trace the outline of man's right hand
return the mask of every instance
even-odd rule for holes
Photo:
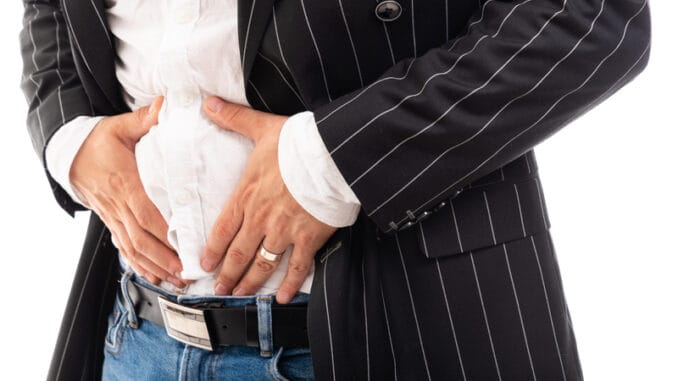
[[[70,181],[78,195],[103,221],[111,232],[122,254],[135,271],[154,284],[158,284],[160,280],[166,280],[179,287],[185,286],[179,275],[182,269],[180,260],[167,241],[168,226],[159,211],[147,196],[140,179],[135,159],[135,144],[157,123],[158,113],[164,99],[158,96],[151,105],[132,112],[109,117],[101,120],[92,131],[79,150],[72,164],[70,172]]]

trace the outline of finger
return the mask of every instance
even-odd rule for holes
[[[253,257],[263,238],[263,233],[258,233],[255,229],[251,229],[246,222],[238,233],[229,247],[216,281],[214,291],[216,295],[227,295],[231,293],[233,289],[248,267]]]
[[[223,101],[220,97],[211,96],[206,99],[204,105],[205,112],[212,121],[221,128],[237,132],[255,141],[259,139],[262,131],[267,128],[282,123],[285,117],[255,110],[249,107]]]
[[[295,245],[293,252],[288,263],[287,273],[277,293],[276,298],[277,302],[281,304],[289,303],[294,296],[299,290],[303,284],[312,266],[316,250],[307,248],[301,245]]]
[[[122,123],[120,126],[122,130],[121,136],[126,138],[127,143],[134,144],[149,131],[152,126],[158,124],[158,116],[164,100],[164,98],[160,96],[155,98],[153,102],[148,106],[141,107],[133,112],[122,115]]]
[[[169,250],[173,249],[167,238],[168,234],[168,225],[161,213],[145,192],[143,186],[137,177],[129,188],[127,200],[129,208],[140,226],[164,244]]]
[[[129,254],[130,246],[128,242],[123,245],[124,240],[119,236],[125,233],[119,233],[122,226],[120,223],[115,223],[112,218],[101,215],[100,216],[108,228],[111,233],[112,239],[116,245],[121,256],[122,255],[128,265],[139,275],[147,279],[152,283],[155,284],[159,283],[159,279],[148,271],[144,266],[137,263],[133,260]]]
[[[280,258],[277,260],[269,260],[260,255],[260,251],[262,247],[271,253],[283,255],[290,243],[290,239],[284,240],[278,236],[267,236],[264,240],[263,244],[256,251],[253,261],[247,272],[234,288],[233,295],[237,296],[252,295],[256,293],[266,282],[280,265]]]
[[[113,224],[118,232],[115,239],[122,243],[121,248],[127,260],[130,264],[142,269],[144,272],[143,276],[150,281],[154,278],[165,280],[180,288],[186,287],[186,282],[184,282],[171,273],[162,268],[150,260],[143,254],[134,248],[131,240],[124,229],[123,223],[119,221],[114,221]]]
[[[178,278],[182,268],[181,262],[175,253],[169,249],[160,241],[141,227],[136,220],[130,209],[126,205],[122,205],[121,209],[122,215],[122,223],[134,249],[143,257],[147,258],[156,265],[162,269]]]
[[[205,251],[201,260],[201,267],[206,271],[210,272],[215,270],[217,266],[224,256],[227,249],[235,237],[241,227],[244,215],[239,202],[239,191],[236,189],[214,224],[206,242]]]
[[[120,251],[121,255],[123,255],[127,261],[128,265],[133,269],[135,273],[144,278],[154,285],[159,285],[161,279],[153,274],[138,263],[132,260],[127,253],[127,251],[121,248]]]

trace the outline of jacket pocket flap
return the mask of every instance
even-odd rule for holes
[[[522,238],[549,229],[550,223],[546,211],[539,177],[523,181],[495,183],[490,186],[468,189],[449,201],[447,205],[415,226],[410,230],[417,233],[421,250],[428,258],[436,258],[475,250]]]

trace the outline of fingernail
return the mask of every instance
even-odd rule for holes
[[[212,271],[216,266],[217,262],[214,258],[210,257],[204,257],[201,261],[201,265],[204,270],[207,271]]]
[[[210,97],[207,101],[207,106],[211,112],[218,112],[222,109],[225,104],[222,100],[217,97]]]
[[[226,286],[220,283],[217,283],[214,290],[215,294],[220,295],[226,295],[228,290],[227,290]]]
[[[237,289],[233,292],[233,296],[244,296],[245,294],[245,292],[243,288],[235,288]]]

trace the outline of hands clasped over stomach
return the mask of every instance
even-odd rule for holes
[[[294,245],[285,277],[276,297],[280,303],[287,303],[300,288],[312,267],[315,253],[335,231],[333,227],[323,224],[305,211],[290,194],[283,182],[278,166],[277,150],[279,134],[287,117],[261,112],[242,106],[225,102],[215,97],[208,97],[202,109],[215,125],[224,130],[238,133],[253,141],[254,145],[243,173],[211,228],[200,263],[204,272],[215,272],[214,293],[218,295],[250,295],[255,293],[272,275],[281,263],[256,254],[261,246],[273,253],[283,253],[290,245]],[[168,226],[163,215],[146,193],[140,177],[134,148],[140,139],[156,124],[163,100],[160,96],[148,107],[141,108],[133,112],[103,119],[88,137],[75,158],[70,175],[72,185],[83,201],[100,216],[109,229],[123,256],[136,272],[155,284],[165,280],[181,288],[191,281],[181,280],[182,263],[173,248],[177,246],[176,240],[168,241]]]

